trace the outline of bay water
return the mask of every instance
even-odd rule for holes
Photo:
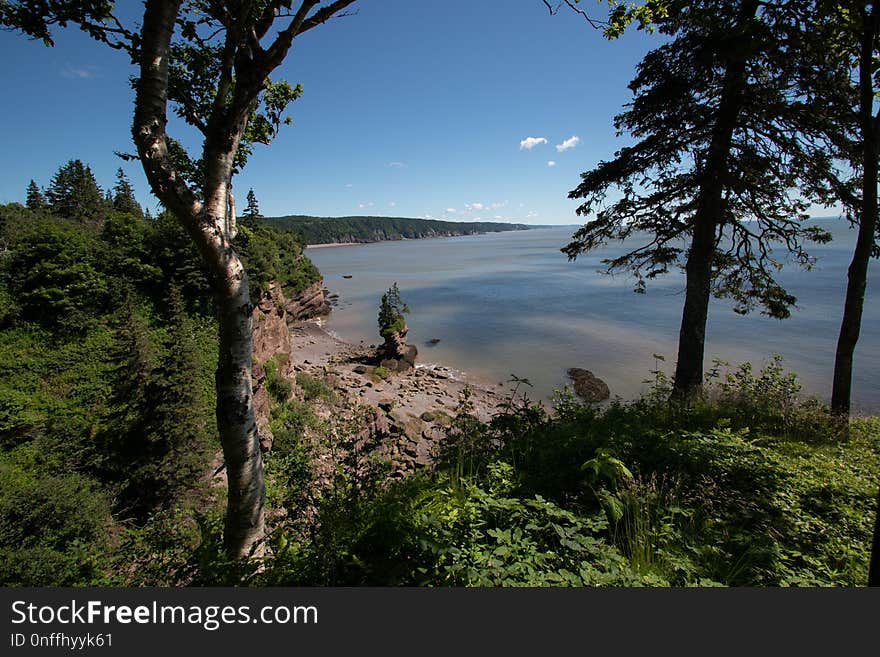
[[[588,369],[607,383],[614,395],[628,400],[644,392],[655,368],[673,373],[684,293],[684,275],[677,271],[648,283],[646,294],[634,294],[631,276],[603,274],[602,260],[625,252],[633,245],[616,243],[570,262],[559,249],[569,242],[576,227],[569,226],[461,237],[308,248],[307,254],[323,273],[326,287],[339,298],[327,324],[327,329],[351,343],[378,344],[377,308],[383,292],[396,282],[411,311],[407,316],[409,342],[419,347],[419,362],[443,364],[489,386],[510,380],[512,375],[530,380],[526,391],[532,400],[549,400],[553,391],[570,383],[565,372],[573,366]],[[857,233],[844,220],[821,219],[816,222],[833,233],[832,243],[809,248],[818,261],[810,272],[788,262],[778,278],[798,300],[790,318],[780,321],[755,312],[745,316],[734,313],[730,301],[712,299],[707,329],[706,370],[716,357],[735,365],[748,360],[757,371],[775,354],[782,355],[784,369],[796,372],[805,395],[828,400],[848,267]],[[874,259],[869,266],[868,290],[853,380],[853,410],[862,413],[880,413],[880,268]]]

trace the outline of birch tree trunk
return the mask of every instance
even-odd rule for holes
[[[254,413],[251,377],[252,339],[251,310],[248,277],[231,244],[228,193],[233,161],[246,121],[246,116],[231,130],[218,130],[205,144],[206,183],[203,203],[196,197],[181,178],[169,156],[165,129],[167,106],[169,49],[181,0],[150,0],[146,5],[142,31],[141,74],[137,88],[133,134],[144,169],[152,188],[163,204],[175,214],[195,243],[211,274],[219,320],[219,356],[216,377],[217,400],[216,415],[228,478],[228,497],[224,540],[230,556],[244,556],[264,532],[264,486],[262,461]]]

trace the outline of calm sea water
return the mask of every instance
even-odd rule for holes
[[[509,380],[511,374],[531,380],[530,398],[545,399],[567,383],[566,370],[571,367],[587,368],[608,383],[613,394],[628,399],[640,394],[657,363],[653,354],[666,356],[661,368],[673,372],[685,280],[678,272],[649,283],[646,295],[632,293],[633,280],[623,274],[613,277],[600,273],[602,259],[624,251],[618,244],[571,262],[558,250],[569,241],[574,229],[566,227],[487,235],[308,249],[307,253],[324,275],[326,287],[339,295],[339,304],[329,319],[328,328],[350,342],[378,343],[377,309],[382,293],[396,281],[408,306],[409,342],[419,347],[419,361],[442,363],[490,384]],[[799,299],[790,319],[780,321],[757,314],[737,316],[728,302],[713,300],[708,317],[706,368],[714,357],[734,363],[749,361],[758,369],[774,352],[783,355],[785,368],[796,371],[806,393],[827,400],[849,262],[856,234],[843,221],[817,220],[835,235],[831,244],[812,248],[819,261],[811,272],[792,265],[784,268],[779,280]],[[869,269],[868,292],[854,375],[853,401],[856,411],[880,412],[880,267],[873,259]],[[432,339],[441,340],[433,347],[425,343]]]

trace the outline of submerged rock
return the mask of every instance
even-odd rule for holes
[[[593,402],[600,402],[610,398],[610,389],[606,383],[594,375],[591,371],[580,368],[569,368],[568,375],[573,383],[575,393],[580,397],[586,401]]]

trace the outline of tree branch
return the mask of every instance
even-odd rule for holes
[[[556,15],[559,9],[564,5],[568,6],[570,9],[579,14],[586,20],[593,29],[604,29],[604,27],[608,26],[608,22],[595,20],[583,9],[575,6],[571,0],[562,0],[555,3],[555,5],[548,0],[541,0],[546,7],[551,15]]]

